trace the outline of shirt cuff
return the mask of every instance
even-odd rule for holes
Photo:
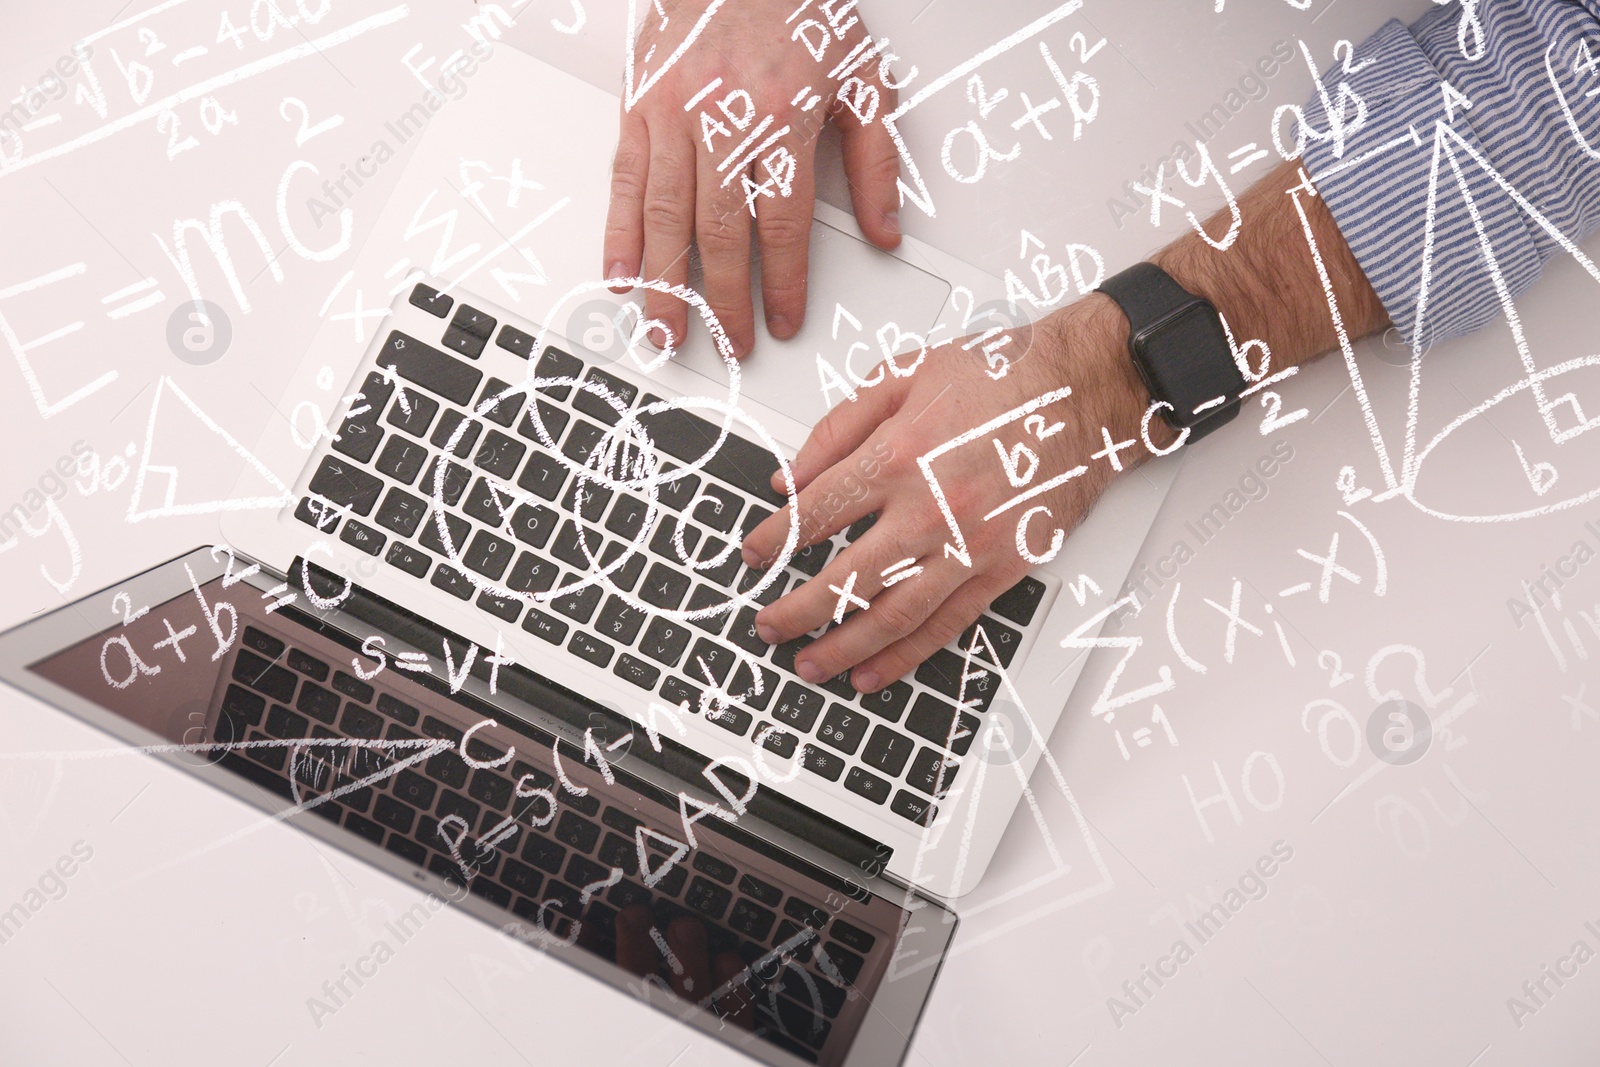
[[[1345,128],[1342,146],[1332,133],[1320,92],[1305,106],[1306,167],[1367,278],[1404,339],[1424,351],[1432,344],[1471,332],[1502,314],[1501,299],[1484,258],[1482,237],[1487,237],[1494,261],[1513,296],[1529,287],[1543,264],[1535,242],[1510,196],[1458,145],[1451,143],[1476,220],[1447,153],[1441,150],[1430,221],[1430,177],[1433,167],[1436,122],[1445,121],[1480,158],[1488,159],[1466,111],[1458,105],[1449,121],[1442,76],[1420,42],[1438,40],[1441,20],[1449,19],[1449,39],[1454,43],[1454,6],[1434,10],[1410,28],[1392,19],[1357,49],[1348,64],[1342,62],[1322,74],[1322,84],[1335,113],[1340,113],[1340,83],[1346,84],[1365,107],[1348,98],[1343,106]],[[1293,136],[1286,117],[1283,136]]]

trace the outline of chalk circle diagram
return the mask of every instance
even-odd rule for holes
[[[792,469],[780,446],[763,425],[739,406],[741,371],[730,341],[708,302],[694,289],[653,279],[635,278],[583,282],[555,300],[543,322],[557,322],[565,305],[616,286],[653,290],[683,300],[701,316],[728,374],[727,394],[723,398],[683,396],[668,400],[655,399],[634,408],[593,377],[540,377],[537,360],[530,360],[527,378],[477,402],[480,414],[504,402],[526,403],[523,413],[536,440],[575,477],[575,493],[581,494],[592,488],[642,497],[648,512],[632,542],[609,560],[591,550],[586,535],[578,540],[590,566],[557,587],[536,594],[509,589],[502,581],[483,577],[468,567],[461,573],[484,594],[541,605],[594,584],[638,612],[672,621],[691,621],[758,604],[757,598],[782,575],[799,542],[798,504]],[[754,438],[773,454],[784,482],[791,518],[786,539],[772,567],[750,588],[730,594],[726,601],[693,608],[667,609],[645,603],[637,594],[618,585],[612,578],[636,553],[643,554],[658,515],[664,514],[659,492],[677,480],[693,478],[720,449],[731,432]],[[551,387],[589,392],[613,410],[612,426],[582,463],[566,455],[558,446],[536,403],[525,399]],[[665,468],[664,454],[655,446],[643,420],[671,410],[697,411],[719,429],[700,457]],[[641,343],[658,321],[636,316],[624,352],[611,362],[631,361],[638,372],[647,376],[673,358],[676,339],[672,339],[658,354]],[[426,491],[435,505],[432,518],[452,560],[459,563],[466,545],[456,544],[444,517],[446,465],[439,464]],[[740,547],[731,537],[718,556],[700,561],[682,543],[682,526],[678,526],[674,544],[690,569],[698,571],[717,566]],[[470,424],[462,420],[444,448],[455,453]],[[542,353],[551,339],[551,329],[541,325],[531,350]],[[586,522],[585,529],[596,529],[599,524]]]
[[[1496,186],[1516,205],[1529,232],[1541,231],[1600,285],[1600,268],[1499,173],[1458,130],[1442,120],[1435,124],[1428,188],[1427,215],[1401,459],[1396,471],[1364,388],[1358,391],[1389,494],[1403,496],[1422,512],[1447,521],[1485,523],[1521,520],[1574,507],[1600,496],[1600,485],[1580,483],[1581,471],[1600,471],[1600,423],[1600,369],[1600,354],[1592,353],[1541,364],[1528,338],[1474,191]],[[1430,290],[1442,284],[1434,276],[1437,208],[1445,196],[1459,196],[1472,222],[1480,256],[1479,265],[1492,279],[1505,319],[1492,329],[1507,330],[1516,361],[1509,365],[1513,380],[1447,420],[1423,430],[1422,406],[1459,408],[1457,390],[1433,380],[1423,387]],[[1600,161],[1567,109],[1567,118],[1582,149]]]

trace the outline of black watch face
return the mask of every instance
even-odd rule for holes
[[[1197,302],[1158,324],[1140,333],[1135,345],[1143,374],[1154,395],[1173,404],[1175,421],[1186,425],[1194,422],[1193,408],[1218,396],[1233,397],[1239,389],[1240,375],[1216,312],[1208,305]]]

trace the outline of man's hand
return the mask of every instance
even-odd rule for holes
[[[895,107],[895,94],[879,80],[880,59],[869,61],[845,80],[829,73],[869,33],[855,15],[820,63],[785,24],[794,0],[735,0],[718,9],[683,56],[621,120],[603,259],[608,280],[636,276],[683,284],[688,277],[690,240],[699,242],[706,297],[740,357],[750,351],[755,339],[750,283],[752,209],[762,263],[762,293],[768,330],[779,339],[792,337],[803,323],[814,184],[814,147],[819,128],[831,117],[842,133],[843,160],[857,219],[867,238],[885,250],[898,245],[898,153],[882,124],[873,120]],[[636,69],[659,66],[706,8],[707,0],[662,0],[665,21],[648,14],[634,47]],[[666,325],[670,339],[653,330],[650,340],[659,347],[682,340],[688,317],[684,302],[651,290],[645,298],[645,318]],[[789,129],[742,167],[745,156],[785,126]],[[720,77],[721,83],[688,111],[684,105]],[[767,131],[746,146],[743,142],[771,115]]]
[[[900,677],[961,633],[999,595],[1025,575],[1032,565],[1019,551],[1017,528],[1023,512],[1041,504],[1049,509],[1029,522],[1027,548],[1035,557],[1048,554],[1055,529],[1070,533],[1117,472],[1149,456],[1140,432],[1149,399],[1127,355],[1127,321],[1107,297],[1094,295],[1030,327],[1015,328],[1006,350],[1013,360],[1005,376],[994,381],[980,349],[964,350],[961,340],[933,350],[909,378],[884,373],[882,381],[835,407],[818,423],[793,465],[802,525],[799,547],[818,542],[870,513],[878,520],[817,576],[757,614],[758,633],[767,642],[784,642],[833,621],[842,600],[856,611],[799,654],[795,667],[807,681],[820,682],[854,668],[852,682],[861,691],[874,691]],[[1037,409],[1042,421],[1031,428],[1021,419],[938,458],[933,470],[970,553],[970,568],[944,552],[952,532],[917,461],[937,446],[1065,385],[1072,395]],[[985,516],[1023,491],[1009,483],[994,440],[1008,452],[1023,441],[1039,456],[1033,485],[1082,465],[1084,473],[988,520]],[[790,511],[785,508],[752,531],[743,547],[751,566],[767,565],[785,543]],[[922,572],[885,588],[885,569],[914,559]],[[865,492],[842,493],[862,469],[875,469]],[[1091,457],[1106,449],[1106,434],[1122,447],[1115,460]],[[1165,426],[1151,425],[1151,437],[1162,448],[1173,438]],[[870,607],[840,596],[846,588]],[[844,499],[842,509],[823,504]]]

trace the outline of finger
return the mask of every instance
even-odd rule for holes
[[[880,449],[864,444],[856,453],[829,469],[800,491],[793,510],[798,512],[799,535],[793,550],[798,551],[818,542],[876,510],[881,503],[882,493],[873,480],[881,466]],[[742,557],[747,565],[762,570],[786,545],[793,516],[790,508],[784,507],[751,530],[742,547]]]
[[[670,924],[666,933],[667,944],[680,966],[670,969],[670,986],[678,996],[690,1002],[701,1002],[712,990],[706,930],[698,920],[680,915]]]
[[[694,144],[683,136],[661,136],[652,140],[647,186],[643,209],[644,250],[643,255],[643,276],[677,286],[686,285],[695,208],[695,169]],[[665,324],[674,345],[682,344],[687,320],[687,304],[678,297],[652,290],[646,296],[646,317]],[[659,346],[667,339],[654,336],[650,339]]]
[[[862,537],[839,554],[817,576],[758,612],[756,619],[758,635],[771,643],[786,642],[834,620],[842,605],[847,615],[861,609],[859,601],[871,602],[883,589],[884,573],[892,564],[909,557],[920,558],[931,546],[921,543],[892,518],[881,519]],[[816,684],[834,676],[839,670],[825,673],[809,670],[812,658],[808,650],[797,659],[796,668],[804,679]]]
[[[649,129],[641,116],[624,110],[612,169],[611,192],[603,249],[603,267],[608,280],[640,275],[645,243],[643,217],[649,170]],[[627,292],[629,287],[613,286],[613,292]]]
[[[747,965],[741,957],[733,953],[725,952],[718,955],[713,961],[713,978],[718,988],[729,987],[727,992],[717,1000],[716,1005],[718,1011],[735,1025],[745,1029],[754,1029],[754,997],[749,987],[746,973]]]
[[[854,451],[877,429],[900,409],[910,385],[909,380],[890,375],[885,371],[877,384],[858,390],[855,399],[847,399],[832,407],[815,425],[790,468],[797,489],[803,489],[818,475]],[[772,474],[771,483],[776,492],[786,492],[781,470]],[[867,379],[871,381],[878,372],[874,371]]]
[[[935,556],[925,564],[922,573],[893,585],[872,599],[870,608],[859,611],[806,647],[797,660],[796,669],[802,671],[802,662],[808,664],[801,677],[831,678],[850,670],[883,650],[919,633],[928,621],[968,578],[970,572],[955,561],[942,560]],[[958,626],[945,640],[927,646],[923,659],[961,631]]]
[[[944,600],[914,632],[861,659],[852,676],[852,682],[861,692],[872,692],[902,677],[957,637],[976,620],[994,599],[1016,582],[1024,571],[1014,571],[1010,568],[969,578]]]
[[[698,168],[698,197],[696,207],[696,229],[702,267],[706,299],[732,344],[736,358],[748,354],[754,342],[754,330],[750,275],[751,221],[744,204],[743,191],[737,183],[727,186],[721,184],[722,178],[712,166],[703,165]]]
[[[876,109],[870,111],[866,95],[852,96],[863,116],[871,113],[871,120],[863,123],[852,108],[842,103],[835,113],[836,124],[840,127],[843,168],[851,193],[853,208],[860,227],[869,240],[883,249],[892,249],[900,243],[899,203],[900,154],[881,118],[893,111],[897,103],[896,91],[872,82],[868,87],[877,90],[879,99]]]
[[[773,336],[784,340],[797,334],[803,323],[806,309],[809,249],[814,201],[814,141],[793,140],[756,163],[754,181],[758,186],[767,184],[772,195],[756,195],[757,230],[760,238],[762,291],[767,328]],[[781,184],[788,185],[788,195],[783,195]]]
[[[625,970],[641,977],[658,972],[661,958],[648,932],[653,920],[650,910],[644,903],[635,903],[622,910],[615,919],[616,941],[616,963]]]

